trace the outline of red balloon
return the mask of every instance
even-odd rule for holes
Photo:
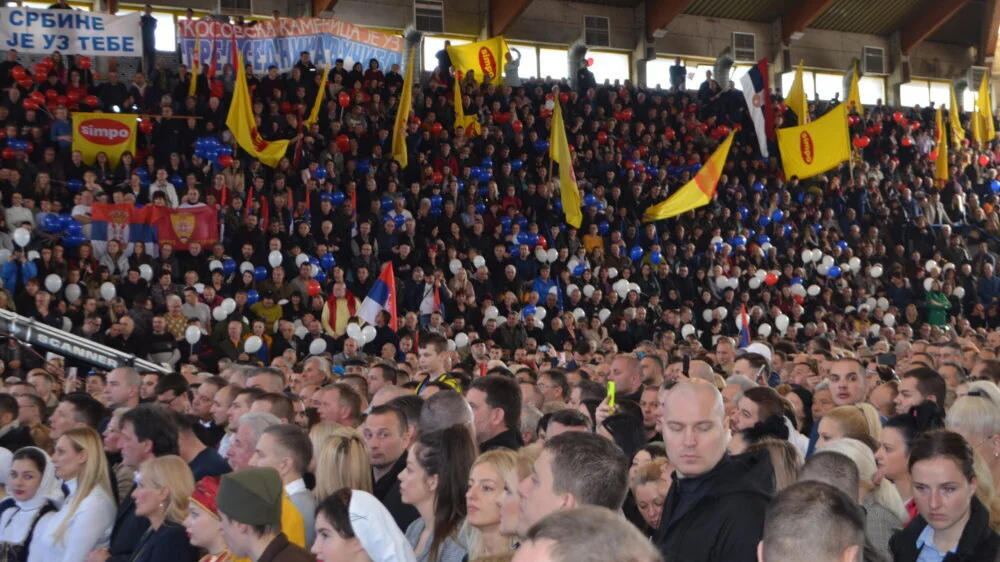
[[[74,91],[70,91],[71,92],[68,92],[66,98],[67,96],[68,101],[72,104],[76,103],[80,101],[80,97],[79,93]]]
[[[422,120],[418,117],[414,115],[411,119],[411,122],[416,124],[418,128],[422,124]]]
[[[33,83],[32,79],[30,77],[26,77],[19,80],[17,80],[18,85],[23,88],[27,89],[32,87]]]
[[[97,96],[91,95],[86,97],[83,101],[84,105],[95,107],[99,106],[99,101]]]
[[[876,124],[872,126],[873,132],[876,134],[881,134],[883,128],[881,123],[876,123]]]
[[[559,99],[560,103],[564,104],[568,102],[569,100],[569,94],[565,92],[560,92],[559,97]]]
[[[539,236],[538,241],[535,247],[539,247],[545,249],[547,248],[547,241],[545,237],[543,236]]]
[[[772,272],[769,272],[765,277],[764,281],[767,286],[774,286],[778,281],[778,276]]]
[[[434,135],[435,136],[439,136],[443,130],[443,127],[441,123],[437,122],[435,122],[432,126],[432,131]]]
[[[540,116],[544,119],[552,116],[553,112],[550,110],[546,109],[542,109],[540,113]]]
[[[292,109],[291,103],[287,101],[281,103],[280,109],[281,113],[286,114],[291,113]]]
[[[603,131],[599,131],[597,134],[597,139],[599,143],[604,144],[607,142],[608,138],[607,132]]]
[[[708,132],[709,127],[707,123],[700,123],[698,126],[699,130],[704,134]]]
[[[13,148],[7,147],[2,150],[2,158],[5,160],[11,160],[16,157],[16,153]]]
[[[593,66],[594,62],[594,60],[592,57],[586,59],[587,66]]]
[[[633,115],[633,113],[632,109],[626,109],[622,111],[622,115],[625,121],[626,120],[627,121],[632,119]]]
[[[38,110],[40,106],[37,102],[29,98],[23,101],[23,106],[25,110]]]
[[[220,155],[217,160],[220,166],[227,167],[227,168],[233,166],[235,159],[230,155]]]
[[[860,120],[858,116],[854,115],[850,115],[848,118],[848,123],[850,127],[856,126],[859,122]]]
[[[140,120],[139,128],[143,133],[148,134],[152,133],[153,129],[153,121],[146,119]]]
[[[911,146],[913,143],[912,139],[909,137],[904,137],[901,142],[902,146],[907,147]]]
[[[985,155],[981,155],[978,160],[980,166],[986,166],[989,162],[989,157]]]
[[[853,147],[860,149],[866,148],[870,143],[870,138],[866,136],[862,136],[860,137],[855,137],[852,141]]]
[[[42,72],[36,67],[35,71],[35,75],[34,77],[36,82],[41,83],[47,81],[47,69],[42,69]]]
[[[336,137],[336,144],[341,153],[345,153],[349,150],[350,144],[349,137],[345,134],[341,134]]]
[[[512,125],[511,125],[514,132],[519,133],[523,130],[523,123],[519,120],[515,120],[517,121],[513,121]]]
[[[57,106],[66,106],[69,104],[69,100],[67,96],[63,95],[61,95],[56,98],[55,102]]]
[[[341,92],[338,98],[338,103],[342,108],[346,108],[350,103],[350,97],[346,92]]]
[[[931,151],[929,154],[929,159],[933,161],[936,161],[939,155],[938,151]]]
[[[664,134],[664,138],[669,141],[675,140],[676,136],[676,132],[671,128],[669,127],[665,129]]]
[[[315,296],[319,295],[321,291],[321,287],[319,282],[315,280],[311,280],[307,285],[307,290],[310,296]]]
[[[432,175],[432,183],[438,185],[440,185],[443,181],[443,174],[440,172],[434,172]]]
[[[897,111],[893,114],[893,118],[895,122],[899,123],[903,121],[904,117],[903,113],[899,111]]]
[[[16,81],[20,81],[26,77],[26,72],[24,68],[20,66],[15,66],[11,71],[11,75]]]
[[[90,58],[85,56],[77,56],[76,59],[76,64],[80,69],[85,71],[90,69],[92,65],[92,62]]]
[[[58,97],[58,92],[54,89],[48,89],[44,94],[46,100],[53,101]]]
[[[39,103],[37,104],[42,104],[46,102],[46,96],[40,92],[36,91],[30,94],[27,98]]]

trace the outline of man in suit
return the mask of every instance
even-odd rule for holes
[[[139,406],[125,413],[121,418],[120,442],[122,462],[137,472],[143,462],[156,457],[178,454],[177,429],[166,408],[158,405],[149,404]],[[138,516],[135,512],[135,503],[131,494],[122,500],[117,512],[111,535],[110,548],[98,549],[90,558],[106,559],[110,562],[126,562],[132,559],[134,550],[140,539],[149,528],[150,523],[147,518]]]
[[[312,459],[313,454],[311,441],[305,431],[297,425],[286,423],[266,428],[258,441],[249,463],[251,467],[274,468],[278,473],[289,499],[302,516],[306,532],[306,546],[310,548],[315,538],[314,521],[316,503],[313,494],[306,486],[303,475],[307,470]]]

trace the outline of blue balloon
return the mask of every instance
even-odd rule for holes
[[[477,190],[478,196],[483,197],[487,197],[489,193],[489,187],[486,185],[479,185]],[[478,178],[475,179],[478,181]]]
[[[79,235],[67,235],[62,238],[62,244],[66,247],[71,249],[77,247],[83,243],[87,241],[86,237]]]
[[[521,159],[516,159],[511,162],[511,167],[513,171],[518,171],[522,168],[524,163]]]
[[[175,174],[169,178],[169,182],[175,186],[179,186],[184,184],[184,182],[183,178],[179,175]]]
[[[488,170],[482,170],[476,179],[480,182],[488,182],[492,177],[492,173]]]
[[[234,259],[224,259],[223,262],[223,272],[226,276],[230,275],[236,271],[237,265]]]
[[[578,276],[582,276],[583,274],[586,270],[586,265],[582,264],[577,264],[579,265],[576,265],[573,271],[573,275]]]
[[[756,231],[752,229],[748,229],[747,232],[746,236],[748,239],[752,239],[756,234]]]
[[[429,213],[433,216],[440,216],[443,212],[441,208],[439,207],[432,207]]]
[[[549,141],[545,140],[537,140],[534,145],[536,152],[547,152],[549,149]]]
[[[742,235],[738,235],[733,238],[733,245],[737,247],[744,247],[746,244],[746,238]]]
[[[520,255],[520,245],[518,244],[513,244],[510,250],[511,255],[514,257],[519,257]]]
[[[336,261],[333,254],[328,253],[323,255],[320,259],[321,264],[323,269],[327,270],[331,269],[336,265]]]
[[[643,249],[639,246],[633,246],[630,251],[630,256],[633,261],[639,261],[642,257],[644,253]]]
[[[331,193],[327,192],[323,192],[321,193],[320,194],[320,200],[322,201],[326,200],[332,202],[333,197]]]
[[[477,179],[482,173],[482,168],[477,166],[475,166],[470,168],[470,176]]]
[[[263,266],[257,266],[254,271],[254,276],[255,280],[259,282],[264,280],[267,278],[268,274],[267,268]]]
[[[324,168],[317,168],[315,172],[315,178],[318,180],[324,180],[327,176],[327,170]]]
[[[475,208],[477,214],[481,215],[485,213],[486,207],[485,203],[481,202],[477,202]]]
[[[75,237],[82,236],[82,225],[74,220],[72,223],[65,228],[65,232],[67,236]]]
[[[68,228],[71,224],[76,223],[72,216],[68,213],[64,213],[59,215],[60,225],[60,230],[64,230]]]
[[[314,276],[315,280],[321,283],[325,281],[327,278],[326,272],[321,269],[319,270],[318,270]]]
[[[799,277],[793,277],[791,281],[791,285],[799,285],[803,284],[803,280]]]
[[[430,201],[433,208],[440,208],[443,202],[443,198],[439,194],[435,194],[430,197]]]
[[[610,229],[610,224],[606,221],[602,221],[598,226],[599,234],[603,236],[603,235],[607,235]]]
[[[71,191],[75,192],[79,192],[84,186],[84,182],[80,179],[72,179],[67,182],[67,186]]]
[[[398,227],[402,227],[406,224],[406,219],[405,215],[400,214],[396,214],[393,219],[397,226]]]
[[[659,265],[662,261],[662,255],[660,251],[652,251],[650,254],[650,262],[655,265]]]
[[[595,195],[588,193],[583,198],[584,205],[588,207],[596,205],[597,200]]]
[[[783,228],[784,236],[788,236],[792,233],[793,229],[791,225],[789,224],[784,224]]]
[[[771,218],[766,215],[761,215],[759,218],[759,224],[763,227],[765,227],[769,225],[771,221]]]
[[[812,226],[813,229],[815,233],[819,233],[822,229],[823,228],[820,224],[816,223],[815,222]]]
[[[991,188],[994,193],[1000,192],[1000,180],[995,179],[991,181]]]
[[[481,162],[481,166],[484,168],[493,168],[494,166],[493,159],[490,157],[484,157]]]
[[[357,168],[358,172],[365,174],[369,173],[370,169],[370,161],[367,159],[363,159],[358,163]]]
[[[651,177],[657,177],[658,175],[658,169],[654,167],[648,166],[646,170],[647,174]]]
[[[141,178],[148,178],[149,174],[149,172],[147,168],[143,167],[139,167],[134,170],[135,171],[133,172]]]
[[[562,203],[561,198],[556,200],[554,205],[557,211],[561,212],[563,211],[563,207]]]
[[[847,250],[849,246],[848,242],[845,240],[841,240],[837,242],[838,249],[839,248],[843,251]]]
[[[220,156],[225,155],[231,156],[233,153],[233,151],[231,147],[223,145],[221,145],[217,148],[217,152],[218,152]]]
[[[529,233],[528,236],[528,245],[533,246],[537,245],[539,239],[539,235],[536,233]]]
[[[754,183],[752,187],[753,191],[757,192],[761,192],[764,191],[764,187],[762,183],[758,181]]]
[[[714,247],[715,252],[720,254],[723,248],[723,244],[721,242],[717,242]]]
[[[251,306],[255,304],[260,301],[260,296],[257,290],[252,289],[247,292],[247,303]]]
[[[209,148],[202,151],[202,156],[204,159],[212,161],[217,160],[220,155],[217,148]]]
[[[309,263],[318,267],[321,265],[320,259],[315,256],[308,256],[308,259]]]
[[[345,196],[344,192],[340,191],[334,191],[331,195],[333,204],[338,206],[342,204],[345,200]]]
[[[836,278],[840,276],[842,272],[840,266],[834,265],[829,267],[828,276],[832,278]]]
[[[43,218],[41,226],[43,230],[48,233],[56,233],[62,231],[62,222],[59,215],[53,214],[48,214]]]
[[[766,244],[770,243],[770,239],[768,235],[761,233],[758,237],[758,241],[761,245]]]
[[[463,180],[455,180],[456,185],[457,187],[457,191],[460,193],[464,190],[465,184]]]
[[[745,206],[739,208],[738,211],[740,214],[743,220],[747,220],[749,217],[749,210]]]
[[[528,233],[522,231],[521,230],[516,237],[516,243],[519,244],[528,244]]]
[[[512,222],[512,219],[508,216],[505,216],[501,217],[500,222],[504,227],[508,227],[509,228]]]
[[[391,196],[386,195],[381,200],[381,208],[384,212],[388,212],[392,210],[394,206],[394,202]]]
[[[774,210],[771,216],[772,221],[777,222],[779,222],[783,220],[784,216],[783,210],[777,209],[775,210]]]
[[[527,304],[522,311],[522,317],[532,316],[537,313],[537,308],[535,305]]]
[[[25,279],[32,279],[37,277],[37,265],[33,262],[30,261],[23,264],[22,269],[22,274]]]

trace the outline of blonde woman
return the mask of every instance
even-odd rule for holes
[[[995,384],[985,381],[977,381],[970,386],[969,394],[957,399],[947,413],[946,428],[961,435],[982,458],[994,488],[1000,487],[1000,408],[985,388],[992,387],[991,391],[995,390]],[[983,385],[978,387],[972,385]]]
[[[505,536],[516,537],[517,533],[520,505],[520,499],[518,493],[518,486],[521,481],[531,475],[534,464],[541,454],[541,444],[537,443],[524,447],[517,451],[516,470],[507,474],[503,484],[503,494],[500,505],[501,510],[500,527],[500,533]]]
[[[194,490],[194,482],[191,470],[183,459],[175,455],[168,455],[147,460],[140,467],[141,480],[132,493],[137,516],[149,518],[150,527],[139,541],[130,562],[196,562],[198,554],[188,539],[183,523],[187,516],[189,499]]]
[[[323,421],[314,425],[309,431],[309,438],[312,444],[312,451],[314,451],[309,467],[309,473],[316,474],[316,466],[319,455],[328,438],[332,437],[336,431],[345,427],[334,422],[327,421]]]
[[[319,503],[339,489],[346,487],[355,490],[361,490],[371,493],[373,489],[372,472],[369,455],[360,432],[350,428],[340,427],[325,442],[316,462],[316,482],[314,493]]]
[[[641,529],[645,535],[651,537],[659,527],[666,496],[669,490],[671,480],[663,478],[664,468],[668,466],[667,458],[656,458],[644,464],[630,474],[629,483],[631,492],[641,516],[647,525],[647,529]]]
[[[775,493],[780,492],[790,485],[795,483],[804,460],[798,449],[788,440],[765,438],[747,447],[746,452],[752,452],[762,450],[769,452],[771,461],[775,474]]]
[[[501,534],[501,501],[503,497],[504,484],[507,479],[517,474],[517,453],[506,449],[500,449],[482,453],[475,462],[470,472],[466,495],[467,515],[464,533],[470,560],[475,561],[483,557],[510,553],[513,545],[512,537]]]
[[[833,408],[822,417],[819,424],[817,446],[843,438],[851,438],[860,440],[876,448],[881,431],[878,420],[878,412],[868,403],[859,405],[841,406]]]
[[[29,562],[84,562],[91,551],[108,545],[116,511],[116,506],[112,496],[106,458],[97,432],[88,427],[68,430],[56,441],[53,459],[57,477],[64,481],[69,491],[68,496],[59,510],[44,517],[38,524],[30,545]]]

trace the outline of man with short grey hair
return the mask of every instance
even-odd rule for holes
[[[461,394],[453,390],[442,390],[432,395],[425,400],[421,410],[419,424],[421,432],[430,433],[448,428],[457,425],[465,425],[475,440],[475,433],[472,409]]]
[[[250,412],[239,417],[239,426],[232,444],[226,454],[227,461],[235,472],[250,467],[250,460],[254,453],[258,440],[267,428],[281,424],[280,419],[270,413]]]

